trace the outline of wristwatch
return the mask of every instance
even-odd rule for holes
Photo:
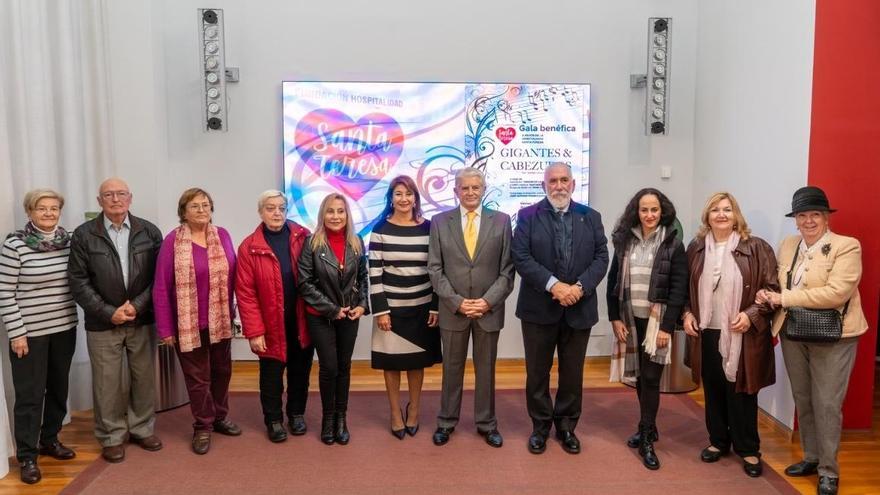
[[[578,287],[583,291],[584,289],[582,282],[579,280],[574,284]]]

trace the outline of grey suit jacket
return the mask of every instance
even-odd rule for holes
[[[512,233],[510,217],[504,213],[483,207],[474,260],[470,260],[465,247],[459,206],[451,210],[435,215],[431,221],[428,263],[428,272],[433,286],[440,299],[439,316],[440,327],[449,330],[464,331],[473,320],[486,332],[500,331],[504,323],[504,310],[505,300],[512,291],[515,273],[510,251]],[[485,299],[491,310],[480,319],[472,320],[457,311],[464,299]]]

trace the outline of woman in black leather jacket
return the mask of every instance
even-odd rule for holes
[[[349,442],[350,436],[346,423],[346,415],[350,381],[351,360],[358,329],[360,317],[369,313],[368,296],[368,268],[363,241],[355,232],[351,221],[350,208],[344,196],[333,192],[321,202],[319,222],[314,234],[306,240],[299,261],[299,279],[298,288],[306,304],[306,322],[311,339],[315,346],[319,361],[319,386],[322,403],[322,417],[321,440],[326,444],[338,443],[344,445]]]

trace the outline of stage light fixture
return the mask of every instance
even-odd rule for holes
[[[649,23],[647,61],[648,65],[646,87],[646,133],[667,135],[668,131],[669,100],[670,58],[670,34],[671,18],[649,18]]]
[[[228,104],[226,90],[225,39],[224,35],[223,10],[214,8],[199,8],[198,13],[198,24],[200,55],[200,68],[202,75],[202,110],[204,131],[227,131],[227,108]]]

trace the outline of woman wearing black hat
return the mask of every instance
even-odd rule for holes
[[[779,247],[779,280],[782,292],[760,291],[757,298],[758,302],[768,301],[779,309],[773,325],[773,334],[778,335],[785,325],[786,313],[790,308],[835,309],[843,313],[841,338],[835,342],[808,342],[794,339],[787,333],[795,329],[789,328],[781,334],[781,346],[798,414],[801,443],[804,453],[804,460],[786,468],[785,473],[790,476],[806,476],[819,473],[818,494],[837,494],[839,471],[837,459],[842,423],[842,405],[856,356],[858,337],[866,332],[868,325],[861,308],[858,284],[862,273],[861,248],[858,240],[832,233],[829,228],[829,216],[833,211],[823,190],[817,187],[808,186],[796,190],[792,200],[792,211],[785,216],[794,217],[800,234],[786,238]]]

